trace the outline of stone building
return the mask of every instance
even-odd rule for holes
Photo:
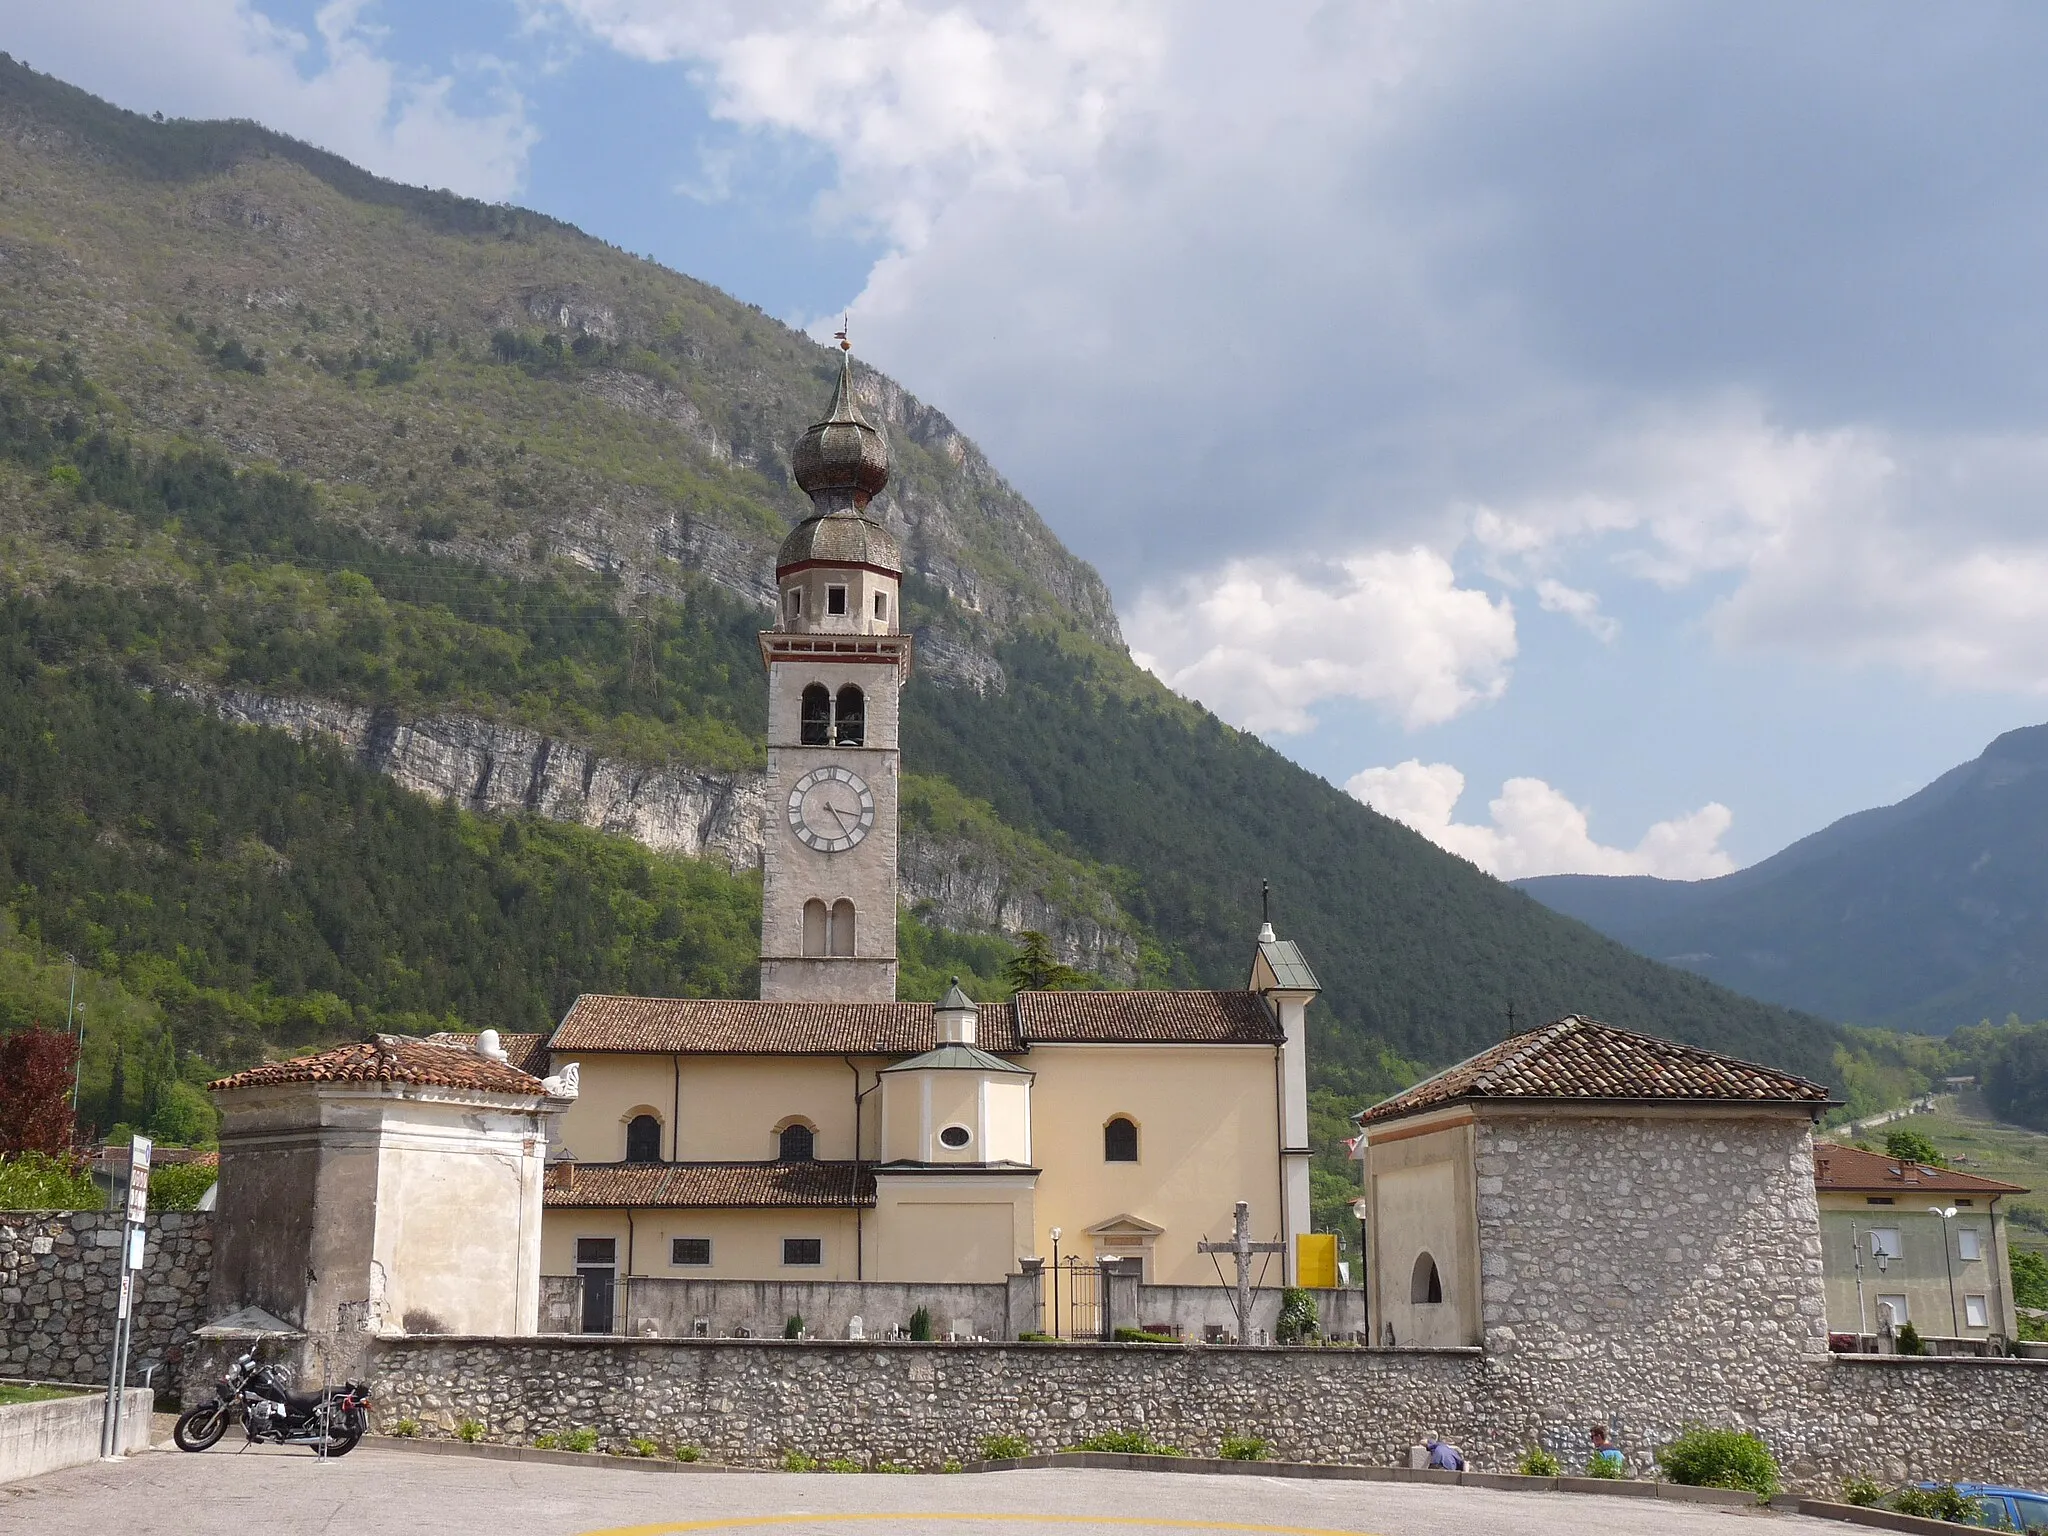
[[[1892,1330],[1910,1322],[1937,1352],[1986,1348],[1994,1337],[2010,1341],[2017,1335],[2003,1199],[2027,1189],[1957,1170],[1918,1164],[1824,1141],[1815,1146],[1814,1175],[1818,1195],[1829,1329],[1867,1349],[1879,1349],[1887,1316]]]
[[[1811,1126],[1830,1103],[1825,1087],[1772,1069],[1573,1016],[1512,1037],[1362,1113],[1369,1309],[1381,1345],[1484,1346],[1490,1355],[1566,1362],[1590,1355],[1657,1368],[1679,1356],[1713,1361],[1737,1345],[1745,1355],[1826,1352],[1825,1314],[1812,1160]]]
[[[311,1335],[384,1329],[520,1335],[536,1331],[540,1272],[541,1190],[549,1123],[574,1096],[573,1082],[544,1082],[510,1064],[492,1031],[461,1045],[386,1036],[244,1071],[209,1086],[221,1113],[217,1221],[209,1315],[217,1320],[253,1308]]]
[[[897,1000],[899,696],[914,656],[899,604],[903,558],[896,538],[868,509],[888,480],[888,441],[861,416],[845,359],[828,413],[795,446],[791,463],[814,508],[779,549],[777,626],[760,636],[768,689],[769,824],[765,838],[760,1000],[582,997],[546,1040],[507,1041],[535,1072],[577,1066],[582,1095],[564,1117],[547,1186],[543,1254],[547,1274],[581,1276],[585,1329],[609,1328],[625,1278],[998,1282],[1032,1258],[1124,1259],[1149,1283],[1216,1286],[1217,1264],[1197,1244],[1230,1235],[1235,1201],[1251,1204],[1256,1239],[1283,1245],[1271,1279],[1293,1283],[1309,1222],[1306,1010],[1319,988],[1303,956],[1267,926],[1252,944],[1241,990],[1024,992],[1008,1003],[977,1003],[956,987],[940,1006]]]

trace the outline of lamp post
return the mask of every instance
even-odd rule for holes
[[[1049,1230],[1053,1248],[1053,1300],[1051,1326],[1048,1330],[1055,1338],[1061,1337],[1059,1306],[1059,1245],[1063,1229],[1054,1227]]]
[[[1961,1334],[1954,1282],[1952,1256],[1950,1250],[1949,1221],[1957,1215],[1956,1207],[1937,1207],[1928,1207],[1930,1213],[1941,1217],[1945,1267],[1951,1299],[1952,1319],[1952,1337],[1960,1338]]]

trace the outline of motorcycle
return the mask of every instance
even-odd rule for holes
[[[276,1364],[260,1364],[252,1351],[237,1359],[217,1383],[213,1400],[185,1410],[176,1421],[172,1438],[182,1451],[201,1452],[218,1443],[232,1420],[240,1417],[249,1444],[305,1445],[332,1458],[349,1453],[367,1431],[368,1388],[355,1381],[321,1392],[294,1392]]]

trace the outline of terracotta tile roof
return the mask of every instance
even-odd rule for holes
[[[1946,1191],[1993,1194],[2029,1194],[2030,1189],[1964,1172],[1901,1161],[1883,1154],[1826,1142],[1817,1142],[1814,1147],[1816,1189],[1895,1194],[1902,1191]]]
[[[623,1051],[663,1054],[800,1054],[913,1055],[938,1045],[931,1003],[828,1003],[642,998],[587,994],[577,1000],[547,1043],[551,1053]],[[977,1046],[992,1053],[1012,1053],[1042,1043],[1277,1044],[1283,1035],[1258,995],[1250,991],[1073,991],[1020,993],[1013,1003],[979,1005]]]
[[[549,1068],[546,1049],[547,1034],[543,1033],[500,1033],[500,1047],[506,1054],[510,1065],[537,1078],[548,1076]],[[450,1045],[472,1050],[479,1033],[474,1031],[441,1031],[422,1038],[431,1043]]]
[[[1357,1118],[1361,1125],[1401,1117],[1462,1100],[1486,1098],[1787,1103],[1819,1106],[1830,1102],[1828,1089],[1808,1080],[1711,1051],[1620,1029],[1574,1015],[1538,1029],[1515,1035],[1371,1108]]]
[[[1278,1044],[1284,1036],[1259,995],[1249,991],[1117,991],[1023,992],[1015,998],[1018,1032],[1027,1043],[1099,1043]]]
[[[921,1053],[938,1044],[931,1003],[830,1003],[642,998],[589,994],[579,997],[548,1041],[551,1052],[626,1051],[665,1054],[769,1054],[893,1055]],[[998,1053],[1017,1049],[1012,1008],[1006,1004],[987,1004],[979,1008],[978,1030],[981,1047]]]
[[[851,1162],[813,1162],[731,1162],[663,1164],[556,1164],[549,1168],[544,1189],[544,1204],[552,1208],[823,1208],[874,1205],[874,1179],[871,1167],[857,1167]]]
[[[387,1035],[306,1056],[262,1065],[215,1081],[208,1086],[213,1092],[294,1083],[398,1083],[466,1089],[539,1098],[545,1096],[541,1082],[530,1074],[458,1047]]]

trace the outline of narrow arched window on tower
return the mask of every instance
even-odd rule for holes
[[[1440,1274],[1433,1257],[1426,1251],[1418,1256],[1411,1277],[1411,1304],[1440,1304],[1443,1300],[1443,1291]]]
[[[626,1127],[626,1161],[633,1163],[660,1162],[661,1126],[655,1115],[642,1113],[633,1117]]]
[[[1134,1163],[1138,1161],[1138,1131],[1134,1122],[1127,1117],[1117,1116],[1108,1121],[1104,1128],[1104,1161]]]
[[[830,921],[828,909],[823,901],[814,898],[805,902],[803,913],[802,954],[806,957],[823,957],[829,953],[829,931]]]
[[[830,913],[828,953],[836,957],[852,957],[855,953],[856,920],[854,907],[850,900],[840,899],[834,903]]]
[[[830,735],[832,704],[830,692],[824,685],[815,683],[806,687],[801,695],[800,732],[800,744],[808,746],[827,746]]]
[[[837,696],[835,721],[837,742],[842,745],[863,745],[865,729],[864,694],[859,687],[848,683],[840,689]]]
[[[794,1122],[779,1133],[778,1144],[778,1159],[785,1162],[807,1162],[815,1159],[815,1133],[808,1125]]]

